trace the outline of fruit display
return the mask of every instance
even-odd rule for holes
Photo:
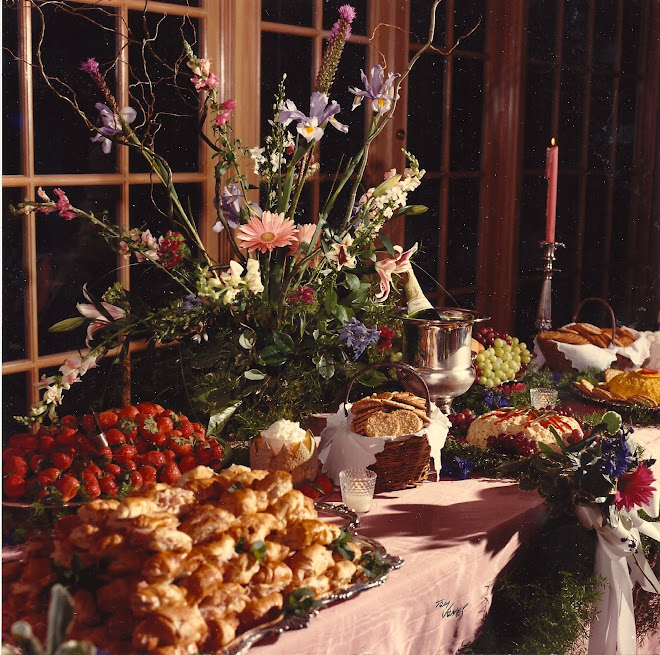
[[[514,380],[519,373],[525,370],[526,366],[531,362],[531,355],[525,343],[505,333],[496,332],[492,327],[482,326],[475,330],[474,337],[485,349],[477,353],[475,359],[477,382],[482,385],[489,387],[498,386],[504,382]]]
[[[470,424],[477,418],[472,409],[466,408],[461,411],[452,413],[448,417],[452,427],[450,432],[457,437],[464,438],[467,434]]]
[[[82,502],[100,497],[113,498],[152,482],[174,483],[185,472],[199,465],[205,465],[215,470],[223,468],[230,451],[222,441],[208,435],[202,425],[155,403],[144,402],[84,416],[80,420],[72,415],[64,416],[59,427],[42,427],[35,433],[13,434],[3,454],[3,500],[26,502]]]

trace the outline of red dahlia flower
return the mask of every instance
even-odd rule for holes
[[[620,510],[624,507],[629,510],[639,506],[643,506],[649,502],[656,488],[650,484],[655,481],[654,473],[644,464],[640,464],[633,472],[624,474],[619,477],[617,481],[617,489],[614,497],[614,501],[618,510]]]

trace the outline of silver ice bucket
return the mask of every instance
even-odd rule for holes
[[[454,398],[466,392],[474,382],[475,376],[471,346],[472,340],[472,327],[474,323],[489,320],[489,317],[471,310],[456,308],[437,308],[439,318],[435,320],[403,318],[403,361],[411,365],[428,386],[431,399],[446,415],[451,411],[451,403]],[[399,378],[404,387],[417,395],[424,395],[420,383],[415,377],[406,375],[405,371],[399,371]]]

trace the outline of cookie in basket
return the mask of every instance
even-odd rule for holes
[[[351,428],[354,432],[368,437],[398,436],[416,433],[429,421],[425,411],[426,407],[426,400],[409,392],[382,392],[356,401],[351,408],[353,416]]]

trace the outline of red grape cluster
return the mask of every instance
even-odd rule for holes
[[[523,432],[513,434],[507,434],[503,433],[489,436],[487,440],[487,446],[502,454],[512,456],[532,456],[538,449],[538,445],[536,441],[525,436]]]
[[[508,344],[511,345],[512,341],[512,337],[504,332],[496,332],[492,326],[478,326],[473,332],[473,336],[475,340],[482,344],[485,348],[489,348],[490,346],[494,346],[495,339],[500,338]]]
[[[465,437],[471,424],[475,419],[476,417],[474,413],[471,409],[467,408],[459,412],[453,413],[448,416],[453,429],[452,433],[460,437]]]

